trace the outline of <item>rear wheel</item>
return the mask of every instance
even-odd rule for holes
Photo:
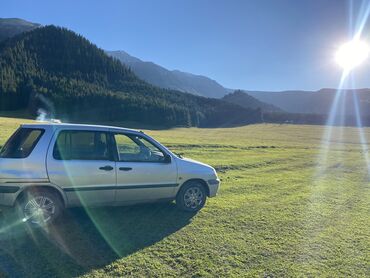
[[[18,211],[22,221],[30,224],[36,226],[41,226],[41,227],[49,225],[53,223],[61,213],[63,209],[63,205],[60,197],[56,194],[47,190],[29,190],[22,196],[18,203]]]
[[[199,211],[205,204],[206,202],[206,196],[207,198],[205,187],[199,182],[195,181],[191,181],[182,186],[182,187],[179,192],[176,199],[176,205],[182,210],[193,212]]]

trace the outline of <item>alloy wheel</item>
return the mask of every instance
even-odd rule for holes
[[[204,198],[203,193],[198,187],[190,187],[185,191],[184,198],[184,202],[185,206],[192,209],[196,209],[198,207],[202,205],[203,199]]]
[[[38,224],[40,225],[48,223],[52,218],[54,216],[56,209],[55,203],[49,197],[40,195],[42,196],[36,196],[29,199],[25,205],[23,210],[24,214],[24,218],[23,220],[24,222],[29,221],[34,224]]]

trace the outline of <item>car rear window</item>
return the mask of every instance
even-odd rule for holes
[[[37,144],[42,135],[43,135],[44,131],[43,129],[25,128],[19,128],[10,138],[0,152],[0,158],[25,158],[29,156]]]

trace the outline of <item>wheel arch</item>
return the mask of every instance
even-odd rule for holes
[[[52,192],[58,196],[62,202],[64,208],[65,207],[67,206],[67,200],[65,195],[62,190],[52,185],[29,185],[31,186],[26,186],[22,188],[22,189],[17,196],[14,203],[18,202],[28,191],[35,190],[46,190],[50,192]]]
[[[201,184],[202,184],[202,185],[206,191],[207,197],[211,196],[210,195],[210,190],[208,185],[206,181],[200,178],[191,178],[193,179],[186,180],[179,188],[176,195],[177,198],[177,196],[181,190],[181,188],[188,184],[188,183],[193,182],[197,182]]]

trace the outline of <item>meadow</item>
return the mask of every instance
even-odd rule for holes
[[[173,203],[156,204],[114,208],[69,209],[49,231],[29,230],[24,224],[14,225],[9,209],[3,209],[0,218],[0,275],[8,276],[61,277],[79,276],[94,277],[113,276],[154,277],[367,277],[370,272],[370,192],[368,166],[366,162],[367,151],[359,141],[359,129],[348,127],[334,127],[332,139],[322,141],[325,126],[310,126],[261,124],[234,128],[201,129],[197,128],[179,128],[167,130],[145,130],[176,153],[210,164],[218,170],[222,183],[218,196],[209,200],[204,208],[196,215],[178,211]],[[2,117],[0,121],[0,146],[20,124],[29,120]],[[365,128],[363,137],[370,141],[370,129]]]

